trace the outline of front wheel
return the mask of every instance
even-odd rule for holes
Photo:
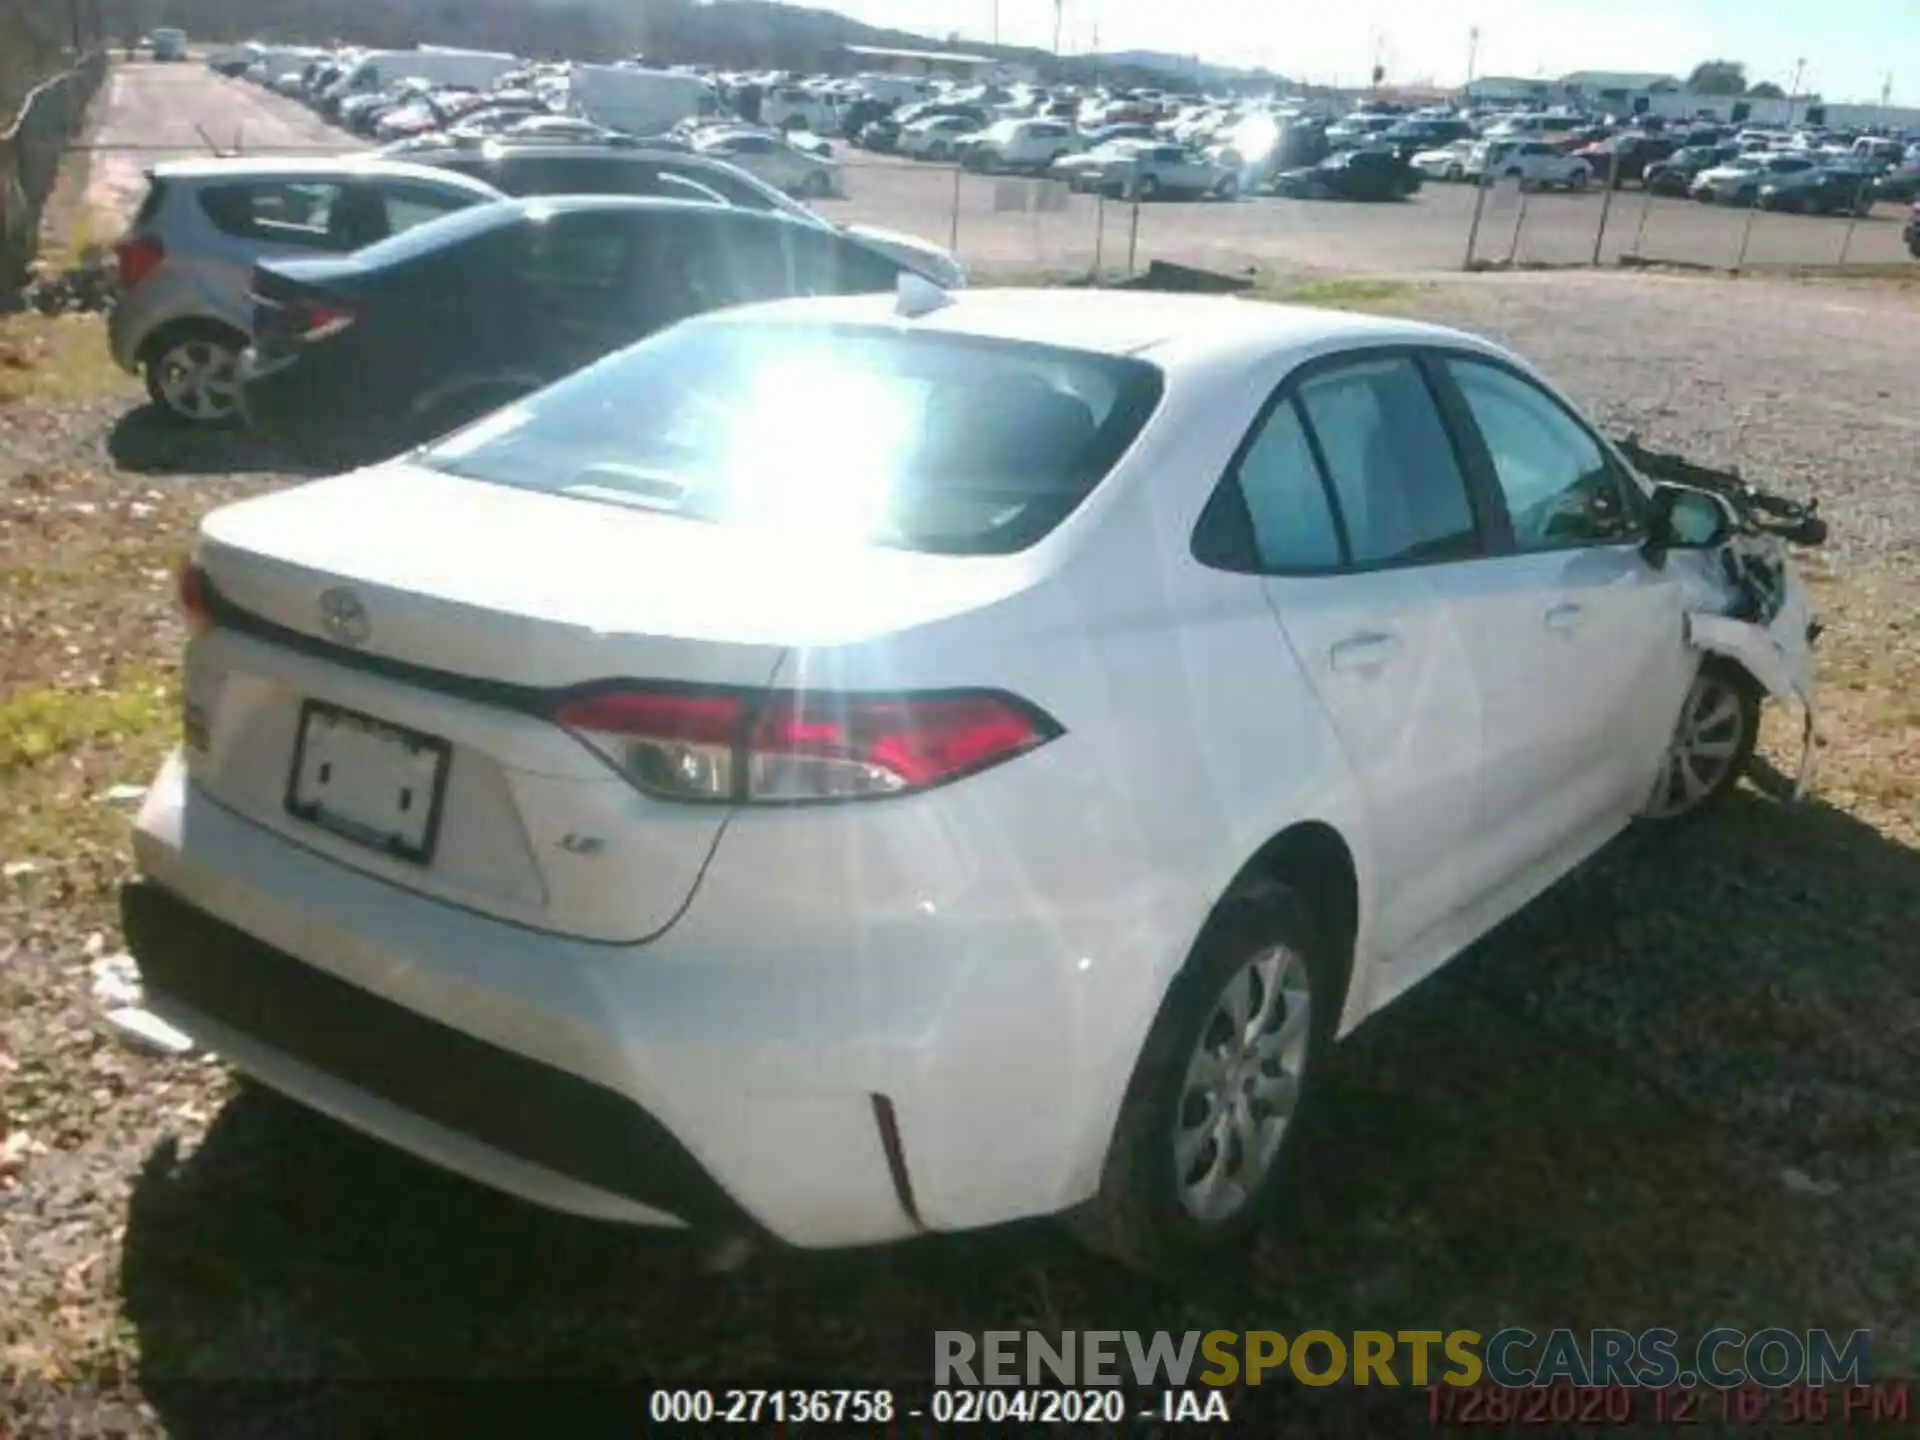
[[[1160,190],[1160,184],[1157,178],[1151,174],[1138,177],[1133,181],[1129,189],[1129,198],[1141,201],[1149,201],[1156,197]]]
[[[831,179],[826,171],[814,170],[804,175],[798,188],[801,196],[808,198],[821,198],[831,195],[833,188]]]
[[[1237,176],[1229,175],[1220,181],[1213,192],[1216,198],[1223,201],[1232,201],[1238,199],[1240,192],[1240,184]]]
[[[1757,687],[1745,673],[1730,665],[1711,660],[1700,668],[1683,702],[1656,784],[1642,811],[1643,819],[1669,825],[1702,813],[1722,802],[1744,773],[1752,757],[1758,731],[1760,698]]]
[[[1287,1141],[1332,1039],[1344,989],[1341,967],[1296,890],[1261,880],[1237,889],[1221,902],[1168,993],[1140,1054],[1111,1143],[1097,1196],[1067,1220],[1088,1246],[1144,1273],[1176,1277],[1245,1243],[1275,1187]]]
[[[1569,187],[1576,191],[1584,191],[1590,183],[1590,174],[1585,170],[1575,170],[1569,178]]]

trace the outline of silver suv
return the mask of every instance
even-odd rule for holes
[[[153,402],[174,417],[200,425],[234,420],[238,403],[237,361],[249,341],[250,277],[256,260],[349,252],[455,211],[502,198],[499,191],[479,180],[443,169],[363,157],[214,159],[165,163],[148,171],[149,191],[117,250],[121,294],[110,318],[109,333],[114,360],[125,370],[143,375]]]

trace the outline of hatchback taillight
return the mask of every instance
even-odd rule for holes
[[[180,564],[176,579],[176,589],[178,605],[189,631],[197,633],[212,627],[214,619],[204,571],[190,559]]]
[[[115,247],[120,288],[124,291],[132,291],[160,267],[165,257],[165,248],[158,239],[150,236],[141,236],[123,240]]]
[[[688,691],[637,686],[578,698],[560,705],[553,718],[612,760],[643,792],[661,799],[704,802],[781,803],[879,798],[921,790],[979,772],[1041,745],[1063,733],[1059,725],[1032,705],[996,691],[963,691],[883,696],[805,692]]]

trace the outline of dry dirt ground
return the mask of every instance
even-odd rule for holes
[[[688,1244],[540,1213],[436,1172],[234,1080],[217,1063],[133,1055],[102,1033],[97,992],[118,949],[114,888],[127,871],[128,808],[173,737],[178,642],[167,571],[209,506],[290,479],[244,445],[184,440],[142,412],[136,386],[107,367],[97,319],[0,321],[0,1223],[0,1393],[28,1426],[94,1413],[102,1389],[121,1386],[136,1426],[207,1435],[215,1401],[280,1435],[290,1393],[181,1384],[225,1377],[647,1376],[688,1380],[925,1374],[933,1329],[1452,1328],[1870,1327],[1880,1372],[1912,1375],[1920,1358],[1920,970],[1920,555],[1920,310],[1899,290],[1649,277],[1516,275],[1435,282],[1330,282],[1288,288],[1293,297],[1445,318],[1505,339],[1541,361],[1604,418],[1825,498],[1835,539],[1813,568],[1827,620],[1824,791],[1795,806],[1758,785],[1678,844],[1631,837],[1343,1045],[1272,1228],[1231,1269],[1175,1294],[1146,1287],[1080,1255],[1044,1223],[844,1255],[770,1254],[734,1275],[704,1276]]]

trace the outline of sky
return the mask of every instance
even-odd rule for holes
[[[1099,50],[1160,50],[1236,66],[1260,66],[1313,82],[1363,84],[1379,46],[1389,82],[1457,84],[1467,76],[1472,29],[1480,30],[1472,68],[1477,75],[1531,76],[1591,69],[1684,74],[1704,58],[1744,61],[1750,82],[1768,80],[1787,88],[1803,58],[1802,90],[1835,102],[1877,100],[1891,70],[1893,104],[1920,102],[1920,0],[1332,0],[1063,0],[1062,50]],[[802,0],[878,25],[977,42],[993,39],[996,13],[1002,43],[1052,48],[1055,0]]]

